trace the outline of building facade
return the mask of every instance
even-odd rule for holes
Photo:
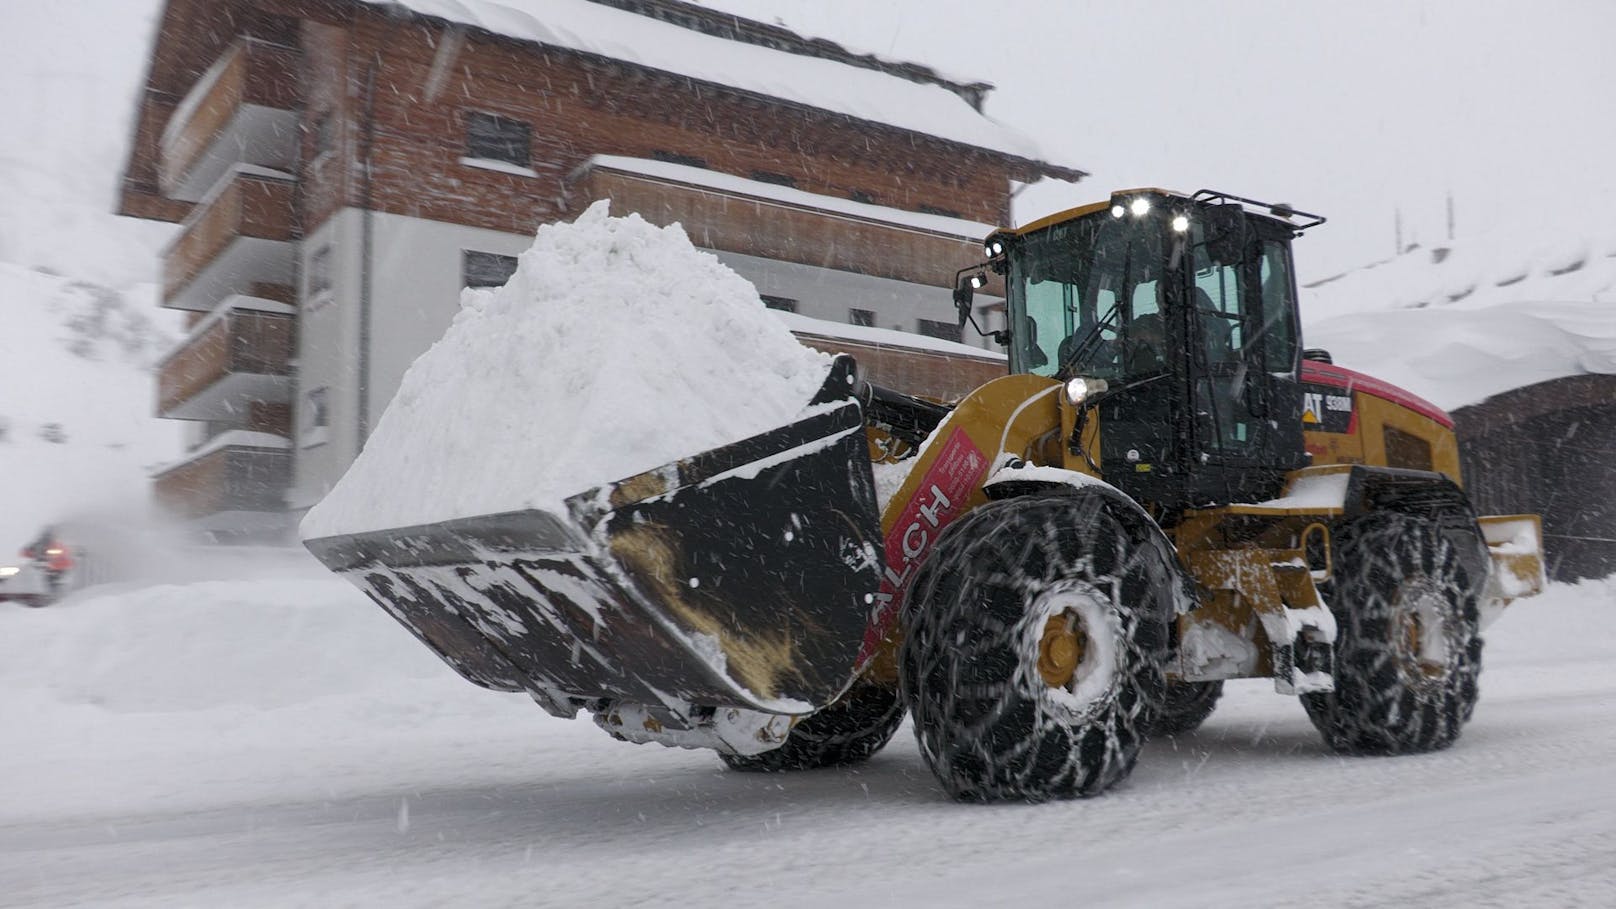
[[[1010,182],[1083,175],[1042,161],[1026,142],[980,114],[985,85],[952,80],[922,67],[851,53],[831,43],[670,0],[409,0],[168,0],[141,98],[119,206],[122,214],[181,222],[163,262],[163,306],[189,311],[191,332],[159,369],[158,413],[194,423],[192,451],[154,480],[158,500],[197,528],[219,534],[269,533],[321,497],[353,460],[412,360],[442,333],[457,310],[461,288],[502,283],[539,224],[574,216],[599,197],[659,224],[681,223],[696,243],[754,282],[769,305],[817,321],[792,323],[810,344],[862,354],[907,390],[945,396],[1004,367],[992,354],[928,342],[912,352],[892,330],[958,340],[949,289],[956,270],[979,260],[981,236],[1009,219]]]

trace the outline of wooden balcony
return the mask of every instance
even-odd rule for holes
[[[286,524],[284,496],[291,479],[292,453],[285,441],[263,433],[230,432],[199,449],[199,453],[155,475],[152,492],[159,506],[170,515],[202,528],[222,531],[266,529]]]
[[[851,338],[816,333],[794,328],[792,333],[806,346],[830,354],[844,353],[853,356],[865,378],[872,382],[903,393],[944,402],[955,402],[987,382],[1008,374],[1007,360],[984,351],[979,355],[960,350],[927,349],[906,344],[890,343],[883,340]]]
[[[296,50],[245,37],[232,44],[194,86],[175,109],[162,134],[158,185],[167,197],[192,202],[200,200],[233,163],[246,163],[290,171],[297,157],[299,95]]]
[[[295,319],[286,305],[240,297],[226,300],[219,311],[195,325],[190,336],[159,365],[157,415],[167,418],[243,423],[255,404],[288,404],[292,396]]]
[[[164,306],[177,309],[208,310],[221,298],[255,283],[291,285],[294,271],[294,241],[297,236],[294,202],[294,183],[289,179],[249,165],[237,165],[227,183],[222,183],[196,208],[166,252],[163,269]]]
[[[800,193],[798,202],[746,192],[743,181],[712,173],[713,186],[590,163],[569,177],[568,198],[572,208],[580,210],[598,198],[611,198],[615,215],[633,212],[660,226],[680,221],[694,244],[704,248],[944,288],[950,287],[957,270],[982,260],[981,238],[988,232],[986,227],[967,236],[962,222],[956,235],[899,221],[907,214],[872,206],[849,206],[842,200],[825,199],[826,207],[816,207],[812,194]],[[882,220],[884,210],[892,220]]]

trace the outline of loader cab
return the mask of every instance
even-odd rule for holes
[[[1099,418],[1100,459],[1090,467],[1134,498],[1169,509],[1208,504],[1262,500],[1278,494],[1285,473],[1308,463],[1302,439],[1302,396],[1298,380],[1301,344],[1290,244],[1293,237],[1322,218],[1300,226],[1289,219],[1300,213],[1235,197],[1205,191],[1189,197],[1157,190],[1118,192],[1106,203],[1077,209],[989,239],[1003,251],[989,263],[1006,276],[1011,370],[1069,380],[1076,378],[1104,380],[1106,390],[1076,404],[1083,420]]]

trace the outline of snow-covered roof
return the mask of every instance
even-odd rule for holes
[[[994,230],[994,226],[963,219],[909,211],[819,194],[736,176],[700,167],[630,157],[594,155],[573,173],[579,173],[590,168],[605,168],[700,187],[803,207],[975,241],[981,240]]]
[[[898,330],[854,325],[813,318],[780,310],[769,310],[796,335],[807,335],[890,348],[903,348],[920,351],[989,360],[1004,361],[1008,358],[1002,353],[966,344]]]
[[[1588,373],[1616,373],[1616,239],[1523,242],[1501,233],[1459,239],[1435,248],[1421,248],[1302,288],[1302,311],[1306,344],[1329,349],[1337,362],[1397,384],[1448,409],[1476,403],[1498,393],[1547,380]]]
[[[509,37],[592,54],[908,130],[1035,161],[1041,160],[1037,146],[1026,136],[976,111],[962,98],[940,85],[918,83],[879,71],[709,35],[640,14],[583,0],[365,0],[372,5],[404,8],[416,14],[467,25]]]

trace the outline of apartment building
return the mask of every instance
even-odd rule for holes
[[[993,353],[960,346],[948,287],[956,270],[980,259],[980,238],[1008,218],[1011,181],[1078,180],[1083,172],[1043,161],[1031,143],[981,113],[989,87],[673,0],[169,0],[150,56],[118,211],[182,224],[162,263],[162,306],[189,312],[190,333],[160,366],[157,413],[192,423],[191,450],[154,478],[157,499],[197,529],[221,536],[273,535],[324,494],[357,454],[411,361],[441,334],[457,310],[461,288],[503,283],[540,223],[573,217],[599,197],[662,225],[679,221],[695,241],[749,279],[808,344],[855,352],[878,379],[917,392],[953,395],[1004,369]]]

